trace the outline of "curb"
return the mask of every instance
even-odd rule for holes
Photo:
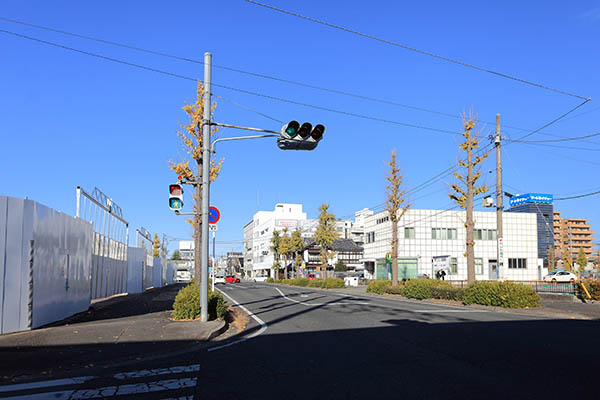
[[[220,336],[223,333],[229,328],[229,325],[225,319],[220,322],[222,322],[221,326],[215,329],[207,335],[206,339],[203,340],[210,341],[216,337]]]

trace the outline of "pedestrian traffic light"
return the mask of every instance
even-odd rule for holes
[[[314,128],[311,123],[306,122],[301,125],[296,121],[291,121],[282,127],[280,136],[277,141],[278,143],[278,147],[283,150],[314,150],[317,146],[318,142],[322,139],[325,129],[324,125],[317,124]]]
[[[181,210],[183,206],[183,190],[181,184],[170,184],[169,187],[169,208],[176,211]]]

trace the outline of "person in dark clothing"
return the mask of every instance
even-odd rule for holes
[[[445,270],[441,270],[440,273],[441,280],[445,280],[446,273]]]

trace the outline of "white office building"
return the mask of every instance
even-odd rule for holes
[[[446,280],[466,280],[467,276],[465,211],[453,211],[409,209],[398,223],[398,262],[400,278],[410,278],[426,274],[433,278],[439,269],[446,270]],[[503,268],[498,270],[497,253],[496,212],[474,212],[475,226],[474,234],[475,242],[475,271],[477,280],[539,280],[545,272],[542,259],[538,259],[537,222],[536,215],[532,213],[503,213]],[[390,269],[385,258],[387,253],[391,251],[392,226],[388,212],[384,211],[373,215],[364,215],[364,261],[366,274],[369,278],[388,279],[390,275]]]
[[[193,240],[188,240],[190,241],[179,241],[178,244],[179,253],[182,260],[193,260],[194,258],[194,250],[195,244]]]
[[[303,237],[309,237],[313,236],[317,226],[317,221],[307,219],[307,214],[303,212],[301,204],[296,204],[278,203],[273,211],[260,211],[255,214],[252,219],[244,228],[244,267],[247,277],[253,277],[258,274],[267,274],[271,275],[271,269],[274,262],[274,258],[270,249],[273,232],[276,230],[281,232],[286,227],[289,234],[299,228]]]

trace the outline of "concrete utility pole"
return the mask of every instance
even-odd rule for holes
[[[496,133],[495,137],[496,157],[496,197],[497,219],[497,276],[498,280],[502,276],[503,268],[503,227],[502,223],[503,201],[502,178],[501,153],[501,139],[500,114],[496,114]]]
[[[201,308],[201,321],[206,322],[208,319],[208,271],[209,246],[209,196],[210,174],[210,152],[211,148],[210,137],[211,121],[210,123],[211,109],[211,65],[212,57],[211,53],[206,52],[204,56],[204,88],[203,111],[203,122],[202,120],[203,136],[202,175],[202,202],[201,219],[202,223],[201,258],[200,306]]]

